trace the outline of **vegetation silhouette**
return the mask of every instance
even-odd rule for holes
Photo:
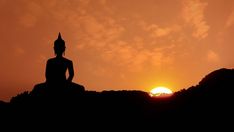
[[[101,124],[109,125],[118,124],[119,126],[129,124],[135,124],[134,127],[141,125],[153,124],[155,125],[164,124],[190,125],[194,127],[193,125],[196,124],[196,126],[212,124],[213,129],[217,123],[218,125],[223,124],[227,126],[233,115],[233,107],[234,69],[220,69],[210,73],[201,80],[198,85],[176,92],[171,96],[167,98],[151,98],[148,93],[143,91],[128,91],[124,90],[120,91],[101,91],[103,92],[89,91],[85,90],[83,86],[78,84],[72,83],[73,74],[73,67],[71,61],[62,57],[65,50],[65,44],[62,40],[60,33],[58,38],[55,42],[54,50],[57,57],[48,60],[46,71],[46,83],[37,84],[32,91],[26,91],[11,98],[10,102],[0,102],[0,111],[2,119],[5,117],[17,123],[18,119],[37,122],[41,120],[40,124],[46,123],[50,124],[52,122],[58,124],[74,124],[80,126],[83,124]],[[65,72],[67,68],[70,76],[66,80]],[[62,44],[62,46],[57,49],[56,44]]]

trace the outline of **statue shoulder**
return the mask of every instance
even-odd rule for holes
[[[66,58],[64,58],[65,62],[69,64],[72,64],[72,61]]]
[[[55,61],[55,58],[51,58],[47,60],[47,63],[51,63],[51,62]]]

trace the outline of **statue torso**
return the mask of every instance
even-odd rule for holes
[[[66,72],[68,68],[68,67],[71,63],[71,61],[67,59],[62,57],[60,58],[54,57],[56,58],[52,58],[47,61],[47,67],[46,71],[47,77],[46,75],[47,79],[46,77],[47,82],[61,83],[66,81]]]

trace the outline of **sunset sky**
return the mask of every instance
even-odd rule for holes
[[[54,57],[53,47],[53,43],[60,31],[66,43],[66,57],[73,61],[75,72],[75,76],[73,81],[81,84],[85,86],[87,90],[94,90],[98,91],[107,90],[139,90],[148,91],[152,88],[158,86],[164,86],[169,87],[173,92],[196,84],[207,74],[214,70],[224,67],[229,68],[233,68],[234,64],[234,58],[232,54],[234,53],[234,0],[0,0],[0,38],[1,42],[0,47],[0,100],[8,100],[13,96],[20,92],[32,90],[34,85],[45,81],[45,65],[48,58]]]

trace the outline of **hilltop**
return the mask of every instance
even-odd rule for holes
[[[210,122],[215,123],[221,123],[230,119],[232,114],[234,79],[234,69],[219,69],[207,75],[195,86],[177,92],[167,98],[151,98],[148,93],[143,91],[104,91],[100,92],[92,91],[86,91],[84,87],[80,85],[75,89],[39,89],[36,87],[30,92],[27,91],[19,94],[12,98],[10,102],[0,102],[0,111],[3,116],[14,121],[14,119],[38,120],[60,122],[75,120],[78,124],[78,122],[94,124],[110,123],[117,123],[121,124],[128,123],[141,123],[145,124],[150,123],[160,123],[169,121],[177,124],[178,120],[182,123],[186,123],[188,124],[199,120],[198,124]]]

